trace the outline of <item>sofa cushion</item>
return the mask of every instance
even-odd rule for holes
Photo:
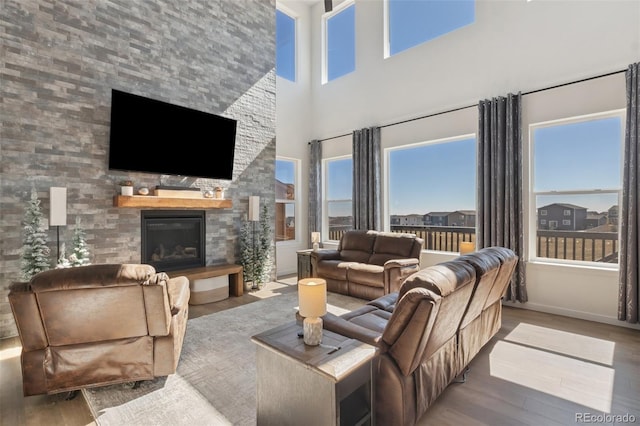
[[[353,311],[343,314],[342,318],[350,322],[381,334],[384,330],[391,315],[391,313],[369,305],[366,305]]]
[[[368,260],[368,263],[379,265],[383,265],[386,261],[394,259],[407,258],[415,257],[414,248],[416,241],[415,235],[410,234],[392,233],[378,233],[375,239],[375,241],[371,255]]]
[[[384,285],[384,267],[382,266],[363,263],[353,263],[348,266],[347,277],[349,283],[355,283],[369,286],[382,288]]]
[[[394,309],[398,299],[398,292],[393,292],[380,297],[369,302],[367,304],[375,307],[392,313]]]
[[[354,262],[348,262],[340,260],[327,260],[318,262],[317,269],[314,274],[322,278],[339,280],[343,281],[347,281],[347,271],[349,267]]]
[[[341,239],[339,248],[341,259],[345,261],[366,263],[368,260],[373,249],[374,242],[376,238],[376,232],[358,231],[351,231],[344,234]]]

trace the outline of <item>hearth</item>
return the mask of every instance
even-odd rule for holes
[[[159,271],[168,271],[206,266],[205,247],[205,211],[171,210],[151,210],[141,212],[141,255],[142,263],[149,263]]]

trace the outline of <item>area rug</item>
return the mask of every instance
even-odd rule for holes
[[[98,425],[104,426],[143,425],[256,425],[256,393],[255,344],[249,340],[254,335],[295,319],[295,312],[297,305],[297,292],[289,292],[227,310],[188,320],[181,356],[176,374],[143,382],[136,388],[123,384],[83,390],[83,394]],[[328,311],[338,315],[363,305],[362,300],[328,292]]]

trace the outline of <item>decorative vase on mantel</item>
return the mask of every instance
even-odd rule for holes
[[[133,182],[128,180],[120,181],[121,195],[126,196],[133,196]]]

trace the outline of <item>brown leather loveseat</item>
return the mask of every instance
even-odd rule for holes
[[[311,253],[312,269],[315,277],[326,279],[327,285],[327,290],[368,300],[374,299],[383,295],[398,291],[401,283],[406,277],[419,270],[419,262],[420,254],[424,241],[413,234],[355,230],[344,233],[336,250],[319,250]]]
[[[465,377],[468,364],[501,327],[501,299],[512,277],[518,257],[511,250],[499,247],[490,247],[422,270],[413,274],[404,281],[398,293],[392,293],[369,302],[365,306],[340,316],[329,313],[323,316],[324,328],[378,347],[379,353],[374,364],[376,424],[384,425],[414,425],[449,384],[461,376]]]
[[[137,264],[103,264],[45,271],[35,275],[28,283],[15,283],[10,287],[9,300],[22,344],[21,360],[24,395],[50,394],[124,382],[134,382],[174,373],[179,360],[188,317],[189,283],[186,277],[169,278],[165,273],[157,273],[151,265]]]

